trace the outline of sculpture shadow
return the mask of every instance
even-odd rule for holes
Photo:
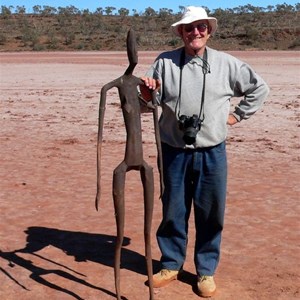
[[[68,231],[53,228],[37,227],[29,227],[25,232],[27,235],[27,243],[24,248],[9,252],[4,252],[0,250],[0,257],[8,261],[10,267],[17,265],[29,271],[31,279],[50,288],[52,288],[72,296],[76,299],[83,299],[73,291],[52,283],[43,278],[43,275],[53,274],[84,285],[90,288],[96,289],[111,296],[116,297],[115,293],[93,285],[84,280],[85,275],[74,270],[63,264],[56,262],[50,258],[44,257],[37,252],[48,246],[52,246],[62,250],[67,255],[74,256],[75,261],[80,262],[90,261],[112,267],[114,266],[114,254],[116,237],[110,235]],[[121,267],[137,273],[147,275],[145,257],[137,252],[124,248],[130,244],[130,238],[126,237],[124,239],[122,252]],[[28,253],[53,264],[54,268],[48,269],[32,264],[32,261],[25,259],[19,254]],[[11,276],[7,270],[0,268],[3,273],[23,289],[28,291],[28,288],[22,284],[12,276]],[[159,269],[159,261],[153,261],[154,268]]]

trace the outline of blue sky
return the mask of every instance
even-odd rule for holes
[[[42,8],[45,5],[53,7],[64,7],[72,5],[81,10],[87,8],[92,12],[98,7],[104,8],[109,6],[114,7],[117,9],[122,8],[128,8],[131,14],[132,9],[136,9],[138,13],[140,12],[144,12],[146,8],[150,7],[157,11],[162,8],[172,9],[174,13],[179,12],[179,6],[185,6],[189,5],[200,6],[206,6],[211,10],[219,8],[232,8],[249,4],[258,7],[266,7],[270,5],[276,6],[278,4],[282,4],[284,3],[295,6],[300,1],[278,0],[247,0],[243,1],[233,0],[229,1],[205,0],[200,1],[170,0],[135,1],[124,1],[110,0],[106,1],[86,0],[32,0],[0,0],[0,6],[13,6],[14,8],[17,6],[25,6],[27,12],[31,12],[32,7],[39,4]]]

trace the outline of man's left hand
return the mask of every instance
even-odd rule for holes
[[[231,126],[236,124],[237,122],[238,124],[238,121],[233,114],[229,114],[227,121],[227,124]]]

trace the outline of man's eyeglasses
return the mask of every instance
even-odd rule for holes
[[[196,27],[199,32],[205,32],[208,27],[209,26],[205,23],[200,23],[196,25],[190,24],[188,24],[184,25],[184,30],[188,33],[192,32]]]

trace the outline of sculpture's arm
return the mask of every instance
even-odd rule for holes
[[[101,90],[100,101],[99,110],[98,125],[98,129],[97,150],[97,191],[96,195],[95,204],[96,210],[98,210],[101,193],[101,154],[103,135],[103,130],[104,118],[106,102],[106,94],[108,90],[118,85],[119,79],[117,79],[103,86]]]
[[[159,173],[160,175],[160,196],[161,198],[164,191],[163,172],[162,152],[160,135],[159,126],[158,110],[158,106],[157,102],[156,97],[157,90],[153,90],[151,96],[152,96],[153,112],[154,124],[156,143],[158,155],[158,161],[157,159]]]

